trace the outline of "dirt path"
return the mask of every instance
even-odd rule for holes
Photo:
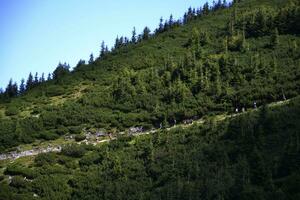
[[[3,160],[11,159],[13,160],[17,159],[21,157],[31,156],[35,156],[41,153],[57,152],[61,152],[62,148],[62,145],[58,145],[56,146],[49,146],[46,148],[37,148],[25,151],[18,152],[16,151],[11,152],[2,154],[0,154],[0,161]],[[198,124],[202,124],[206,122],[206,119],[202,118],[201,119],[190,122],[192,123],[182,124],[178,124],[171,127],[164,129],[168,131],[169,131],[176,128],[181,128],[185,129],[193,125]],[[233,118],[246,113],[252,112],[258,110],[256,109],[251,109],[247,111],[239,113],[231,114],[222,114],[214,116],[217,122],[218,121],[222,121],[228,118]],[[153,129],[153,130],[142,132],[137,133],[132,135],[136,137],[137,136],[152,134],[162,130],[163,129]],[[98,144],[108,142],[116,139],[118,138],[114,137],[113,138],[101,140],[96,142],[85,142],[87,144],[97,145]],[[282,101],[276,102],[269,104],[269,107],[273,107],[278,106],[285,104],[289,102],[289,100],[285,100],[287,101]],[[76,143],[80,144],[85,143],[83,142],[81,143]],[[76,142],[74,140],[74,145]]]

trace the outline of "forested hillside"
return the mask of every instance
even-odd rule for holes
[[[9,183],[5,176],[0,176],[3,180],[0,184],[0,199],[6,200],[29,199],[45,199],[49,200],[62,199],[78,200],[103,199],[179,199],[183,200],[202,199],[279,199],[297,200],[300,196],[300,152],[299,148],[300,112],[300,99],[296,98],[285,105],[280,105],[269,107],[265,106],[260,109],[218,122],[214,117],[209,117],[205,123],[185,129],[181,128],[160,131],[151,135],[135,137],[121,136],[115,140],[100,146],[78,145],[66,146],[60,154],[54,153],[41,154],[34,158],[21,159],[14,162],[1,163],[0,167],[5,166],[4,175],[12,177]]]
[[[32,144],[37,141],[51,141],[71,134],[83,141],[82,134],[99,130],[115,140],[95,145],[65,145],[60,153],[47,153],[32,157],[21,158],[13,161],[0,161],[0,200],[35,199],[56,200],[112,199],[221,199],[284,199],[289,200],[300,199],[300,101],[298,96],[300,91],[300,2],[296,0],[237,0],[232,3],[217,1],[212,7],[207,4],[198,9],[189,8],[182,19],[161,20],[157,29],[151,32],[147,26],[140,35],[134,30],[131,38],[119,37],[110,51],[103,42],[98,56],[91,55],[89,61],[80,60],[72,71],[69,65],[60,63],[53,73],[47,77],[30,74],[19,87],[11,80],[4,92],[0,91],[0,153],[17,150],[19,145]],[[144,130],[158,129],[155,133],[136,137],[125,135],[131,127],[140,127]],[[170,126],[201,118],[205,119],[203,124],[168,130]],[[228,116],[236,111],[239,115],[216,121],[214,115],[221,114]],[[268,104],[283,100],[285,104],[270,107]]]
[[[175,122],[180,122],[186,119],[201,117],[210,113],[229,112],[238,109],[253,107],[254,101],[258,106],[271,102],[297,96],[299,92],[300,61],[299,38],[299,1],[265,0],[259,1],[252,0],[236,1],[233,5],[218,3],[211,7],[206,4],[200,9],[189,9],[182,20],[175,20],[171,17],[164,24],[163,20],[153,34],[146,26],[143,33],[137,36],[134,30],[131,40],[125,37],[117,38],[115,46],[110,52],[103,42],[99,58],[94,59],[93,54],[87,65],[82,59],[72,72],[67,64],[60,64],[47,81],[42,77],[30,75],[26,85],[21,85],[19,90],[11,81],[5,92],[1,94],[0,115],[0,152],[23,143],[30,143],[38,139],[45,140],[51,140],[68,133],[80,133],[83,128],[100,128],[112,133],[134,126],[142,126],[146,129],[153,127],[166,127]]]

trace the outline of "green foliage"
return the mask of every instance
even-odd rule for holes
[[[34,193],[45,199],[119,199],[197,199],[201,197],[205,199],[213,199],[217,197],[221,199],[268,199],[272,198],[295,199],[299,196],[300,176],[299,167],[299,138],[296,132],[299,128],[300,110],[300,99],[296,98],[286,105],[267,107],[249,113],[219,121],[212,117],[207,119],[206,123],[186,128],[178,128],[167,131],[161,131],[154,134],[136,137],[121,137],[117,140],[107,144],[89,149],[78,161],[77,157],[66,157],[78,151],[79,148],[88,149],[84,146],[73,146],[59,154],[42,154],[36,157],[35,162],[32,166],[22,167],[23,172],[34,167],[34,171],[38,173],[31,182],[24,182],[23,177],[19,177],[20,173],[9,173],[16,175],[10,185],[1,185],[0,195],[4,196],[4,190],[6,195],[26,195]]]
[[[70,145],[64,146],[61,153],[64,155],[71,157],[79,158],[83,156],[84,155],[86,151],[84,147],[79,145],[72,144]]]
[[[10,116],[17,115],[19,113],[19,109],[18,108],[14,106],[11,106],[7,108],[5,112],[5,115]]]
[[[147,27],[138,38],[135,32],[131,42],[125,37],[117,38],[115,49],[111,52],[107,52],[103,42],[101,59],[92,57],[87,65],[82,60],[71,74],[67,64],[60,64],[54,72],[53,79],[36,85],[32,75],[28,78],[26,92],[17,98],[8,99],[2,93],[0,99],[6,99],[1,105],[3,112],[13,108],[18,108],[0,120],[0,151],[39,139],[52,140],[69,133],[80,134],[83,128],[92,128],[123,131],[130,127],[143,126],[146,130],[155,127],[165,129],[176,122],[181,123],[185,120],[223,112],[232,113],[235,108],[252,108],[254,101],[259,106],[299,95],[300,76],[299,27],[299,1],[262,0],[235,1],[232,8],[211,10],[206,3],[200,16],[191,8],[186,14],[181,25],[174,21],[164,24],[152,35]],[[9,185],[2,181],[0,187],[0,199],[31,199],[34,192],[42,199],[220,199],[299,199],[299,115],[299,99],[285,106],[274,109],[265,107],[262,111],[244,115],[222,122],[211,120],[203,125],[185,129],[164,130],[153,135],[137,137],[121,137],[116,140],[98,147],[78,145],[65,146],[60,154],[40,154],[29,167],[9,164],[4,174],[16,176],[15,184]],[[32,178],[33,182],[22,182],[20,176]],[[84,139],[78,134],[77,141]]]
[[[86,136],[82,134],[78,134],[80,135],[75,135],[75,141],[77,141],[78,142],[83,140],[86,139]]]
[[[55,163],[56,161],[56,155],[53,153],[42,153],[38,155],[37,155],[34,160],[35,164],[38,166],[43,166],[47,164],[50,164],[51,165]]]

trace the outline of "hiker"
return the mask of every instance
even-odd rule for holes
[[[235,112],[238,113],[239,111],[238,107],[237,109],[236,107]]]
[[[257,107],[257,105],[255,101],[254,103],[254,109],[258,108]]]
[[[245,108],[243,106],[242,111],[243,112],[245,112]]]

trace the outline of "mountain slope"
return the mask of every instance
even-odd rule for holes
[[[55,72],[56,78],[32,88],[20,97],[14,98],[9,102],[1,104],[0,138],[2,151],[22,143],[30,143],[37,139],[53,139],[68,133],[80,133],[83,128],[99,128],[104,129],[108,132],[114,132],[115,127],[120,130],[134,126],[142,126],[146,128],[163,126],[194,117],[198,118],[212,112],[232,112],[235,108],[239,109],[253,107],[254,101],[258,105],[295,96],[299,94],[299,29],[299,3],[295,1],[266,0],[262,1],[240,1],[230,8],[203,13],[200,17],[193,16],[182,26],[174,26],[170,29],[134,44],[124,44],[88,65],[78,65],[74,71],[70,73],[60,68]]]
[[[0,184],[0,199],[32,199],[33,195],[37,199],[170,199],[298,199],[300,184],[299,139],[300,99],[296,98],[283,105],[267,107],[223,121],[218,121],[213,117],[203,124],[193,126],[186,129],[180,128],[169,130],[163,130],[153,134],[135,137],[121,136],[117,139],[101,146],[75,145],[65,147],[61,153],[40,154],[35,159],[21,159],[14,162],[2,163],[1,166],[5,166],[4,173],[13,177],[9,182],[6,176]]]

